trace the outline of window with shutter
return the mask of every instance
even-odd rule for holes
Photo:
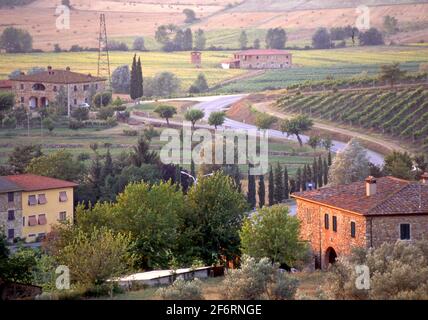
[[[351,222],[351,237],[354,238],[356,237],[356,224],[355,222]]]
[[[38,203],[42,205],[47,203],[47,200],[45,194],[39,194],[38,197]]]
[[[333,221],[332,219],[333,225],[333,231],[336,232],[337,232],[337,217],[335,216],[333,216]]]
[[[8,221],[12,221],[15,220],[15,211],[13,210],[8,210]]]
[[[40,214],[38,217],[38,224],[41,225],[46,225],[47,223],[46,215],[44,214]]]
[[[8,201],[9,203],[13,203],[14,201],[14,192],[9,192],[8,195]]]
[[[31,226],[36,226],[37,224],[37,219],[35,215],[31,215],[33,216],[29,216],[28,219],[28,225]]]
[[[64,190],[63,192],[60,192],[59,195],[59,201],[62,202],[66,202],[68,199],[67,194]]]
[[[28,205],[31,206],[37,205],[37,200],[35,195],[30,195],[28,198]]]
[[[325,229],[329,229],[329,215],[327,214],[325,214],[324,219]]]

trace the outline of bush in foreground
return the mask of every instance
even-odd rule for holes
[[[172,285],[165,288],[161,288],[157,290],[157,294],[164,300],[203,300],[202,290],[201,287],[202,283],[199,279],[195,279],[191,281],[186,281],[182,279],[176,279]]]
[[[279,269],[278,264],[272,264],[268,258],[264,258],[258,261],[254,258],[244,255],[242,258],[241,268],[236,270],[230,270],[226,275],[223,285],[223,290],[224,298],[230,300],[258,300],[262,299],[277,300],[288,300],[293,299],[297,290],[298,281]]]

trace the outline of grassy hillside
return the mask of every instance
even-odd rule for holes
[[[391,90],[385,91],[369,90],[371,91],[326,93],[309,95],[291,95],[281,98],[277,103],[277,107],[282,111],[289,113],[301,113],[310,115],[312,117],[345,124],[380,132],[394,137],[411,141],[421,145],[425,144],[425,150],[428,146],[428,90],[422,87],[399,91]]]

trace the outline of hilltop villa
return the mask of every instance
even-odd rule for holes
[[[234,54],[234,58],[230,60],[225,61],[221,64],[223,69],[286,69],[292,67],[292,54],[289,52],[284,50],[268,49],[253,49],[238,52]]]
[[[16,97],[17,103],[22,105],[27,106],[31,109],[36,109],[47,105],[55,100],[61,88],[65,89],[67,97],[69,110],[84,103],[91,104],[90,97],[99,92],[103,92],[105,88],[105,83],[106,79],[92,76],[91,74],[85,74],[72,72],[68,66],[65,70],[55,69],[48,65],[47,71],[40,72],[30,75],[22,74],[12,79],[12,87]]]
[[[297,216],[301,223],[301,239],[310,243],[314,257],[314,264],[316,268],[326,268],[330,263],[334,263],[338,256],[349,254],[353,247],[379,247],[383,242],[393,243],[397,241],[409,241],[420,240],[428,237],[428,172],[422,176],[421,182],[411,182],[391,177],[385,177],[377,179],[369,176],[365,181],[339,186],[322,188],[317,190],[295,193],[293,195],[297,202]]]

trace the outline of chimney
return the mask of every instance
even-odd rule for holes
[[[377,191],[377,187],[376,180],[373,176],[369,176],[369,177],[365,179],[366,189],[366,196],[370,197],[371,196],[375,195]]]
[[[421,183],[425,185],[428,185],[428,172],[425,172],[421,177]]]
[[[52,73],[52,67],[50,66],[47,67],[48,73],[50,76]]]
[[[67,66],[66,69],[66,71],[70,71],[71,70],[69,66]]]

